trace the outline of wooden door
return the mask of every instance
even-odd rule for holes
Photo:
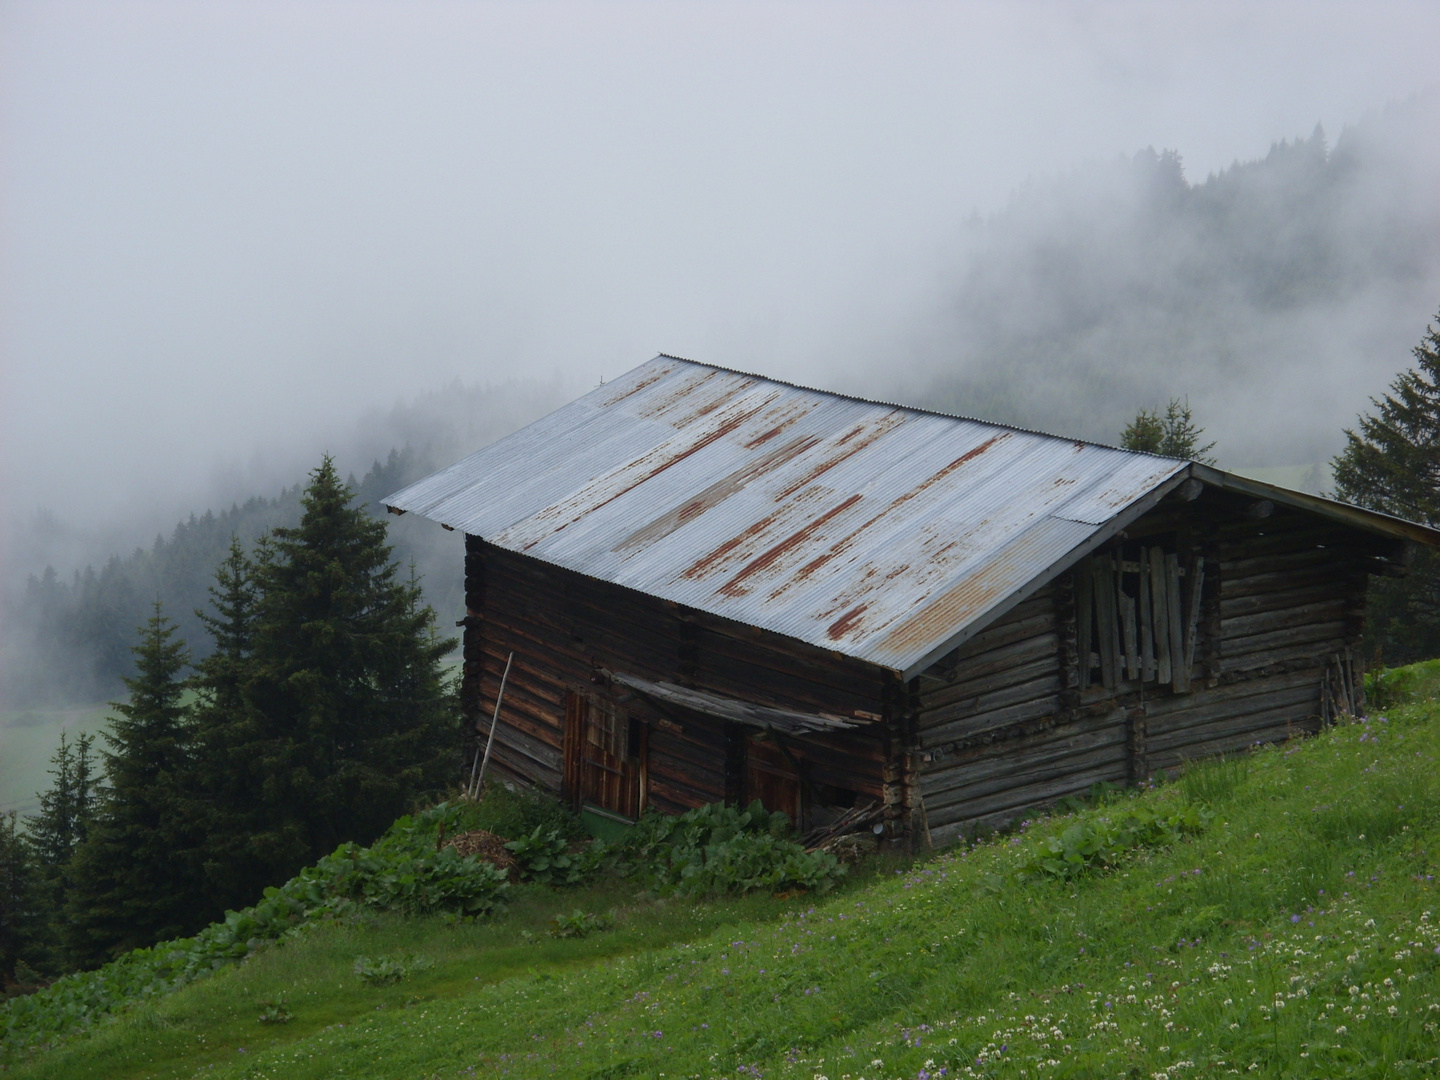
[[[744,803],[758,798],[767,810],[785,812],[797,829],[803,827],[802,783],[794,762],[774,740],[760,735],[750,735],[746,741],[745,784]]]
[[[577,809],[586,806],[629,820],[636,819],[641,809],[641,788],[644,734],[622,708],[604,696],[584,691],[571,691],[566,693],[565,792]]]

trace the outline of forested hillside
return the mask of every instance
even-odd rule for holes
[[[32,571],[0,601],[0,707],[96,701],[116,696],[133,665],[130,648],[158,598],[197,660],[205,656],[209,646],[196,611],[208,607],[207,591],[234,535],[248,546],[275,527],[294,525],[300,517],[302,473],[276,495],[258,495],[220,510],[205,510],[156,535],[152,545],[116,554],[66,575],[51,566]],[[429,603],[450,623],[461,616],[460,539],[424,521],[386,515],[378,499],[509,432],[561,404],[566,393],[558,384],[535,381],[480,387],[455,384],[364,419],[341,456],[341,463],[373,461],[363,475],[348,478],[361,504],[386,517],[396,557],[404,566],[413,562]],[[30,536],[30,545],[43,550],[44,534]]]
[[[1181,152],[1152,150],[1024,185],[1000,213],[970,221],[960,233],[938,311],[901,340],[914,361],[870,373],[866,392],[934,402],[941,408],[1099,440],[1112,440],[1137,411],[1185,396],[1217,443],[1222,466],[1292,466],[1326,461],[1342,447],[1341,431],[1401,367],[1440,299],[1440,95],[1433,93],[1367,117],[1330,139],[1318,128],[1309,136],[1277,143],[1266,156],[1191,182]]]
[[[945,282],[943,311],[912,326],[863,372],[826,383],[873,395],[1114,443],[1138,412],[1184,397],[1207,432],[1222,467],[1299,466],[1295,473],[1318,477],[1360,411],[1403,368],[1440,294],[1440,94],[1389,107],[1345,129],[1332,144],[1320,130],[1192,184],[1178,153],[1153,151],[1027,183],[1001,213],[965,225]],[[192,516],[128,555],[102,548],[74,573],[45,569],[47,543],[60,550],[63,530],[38,518],[23,546],[42,555],[9,584],[0,636],[0,699],[8,706],[97,700],[118,693],[136,628],[158,596],[193,649],[205,648],[194,613],[232,534],[248,541],[297,514],[299,468],[286,488]],[[558,406],[581,388],[518,380],[495,388],[453,385],[366,418],[335,453],[363,501],[378,511],[377,498]],[[401,562],[414,561],[429,600],[444,618],[459,617],[459,540],[409,518],[391,520],[391,537]]]

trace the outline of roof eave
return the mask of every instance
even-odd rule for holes
[[[1164,498],[1183,484],[1191,475],[1191,467],[1181,467],[1168,478],[1131,503],[1099,527],[1081,543],[1032,577],[1028,582],[937,646],[933,647],[899,672],[901,679],[907,681],[916,676],[1025,600],[1056,575],[1066,570],[1151,510]]]
[[[1045,583],[1105,543],[1157,505],[1161,499],[1192,477],[1219,489],[1260,498],[1316,514],[1365,531],[1432,546],[1440,546],[1440,531],[1397,517],[1243,477],[1193,461],[1100,527],[1095,533],[998,604],[898,673],[907,682],[1033,594]]]
[[[1401,518],[1315,495],[1277,486],[1193,462],[1189,468],[1195,477],[1220,489],[1269,500],[1275,503],[1314,513],[1366,531],[1430,546],[1440,546],[1440,531]]]

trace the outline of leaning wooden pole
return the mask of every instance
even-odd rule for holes
[[[514,654],[511,650],[507,659],[507,663],[502,678],[492,719],[492,723],[483,757],[479,765],[478,774],[472,782],[469,797],[473,799],[478,796],[481,789],[486,768],[489,760],[497,726],[499,714]]]

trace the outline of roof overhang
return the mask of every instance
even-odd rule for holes
[[[651,680],[625,673],[599,669],[599,675],[612,683],[626,687],[661,704],[674,706],[715,718],[788,734],[810,734],[842,730],[858,726],[862,721],[824,713],[808,713],[759,705],[716,693],[694,689],[670,682]]]
[[[1039,590],[1045,584],[1118,535],[1174,491],[1193,482],[1309,512],[1347,526],[1400,541],[1440,547],[1440,530],[1379,512],[1258,481],[1194,462],[1124,509],[1084,541],[994,607],[984,617],[957,631],[954,635],[900,672],[901,679],[910,680]],[[1196,485],[1191,500],[1203,490]]]
[[[1200,464],[810,389],[661,355],[492,445],[382,500],[394,513],[414,512],[503,550],[910,678],[970,638],[1055,576],[1113,538],[1178,488],[1195,498],[1204,485],[1295,509],[1403,543],[1440,545],[1440,532],[1397,518],[1245,478]]]
[[[1194,462],[1190,467],[1191,475],[1215,487],[1313,513],[1337,522],[1380,535],[1430,546],[1440,546],[1440,531],[1401,518],[1330,499],[1277,486]]]
[[[908,681],[974,636],[1036,592],[1048,582],[1112,539],[1190,479],[1189,470],[1181,470],[1123,509],[1061,558],[1048,566],[1023,586],[995,605],[984,616],[957,630],[953,635],[899,672],[901,679]]]

